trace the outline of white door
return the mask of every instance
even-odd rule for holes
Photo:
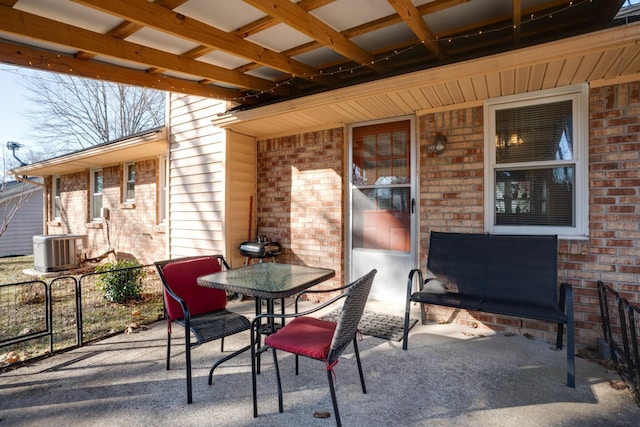
[[[352,126],[350,130],[350,156],[351,166],[349,204],[350,209],[349,252],[349,269],[352,280],[365,274],[373,268],[378,270],[370,295],[371,299],[402,303],[405,299],[408,273],[416,265],[416,220],[417,216],[415,194],[415,134],[413,117]]]

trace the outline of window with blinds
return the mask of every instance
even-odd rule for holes
[[[529,99],[520,96],[488,101],[485,107],[488,171],[487,224],[489,231],[498,232],[580,235],[586,234],[586,217],[588,210],[588,189],[586,179],[586,155],[582,154],[587,147],[586,91],[581,87],[559,92],[545,92],[529,95]]]

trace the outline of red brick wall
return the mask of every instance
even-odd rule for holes
[[[122,192],[123,170],[122,165],[103,168],[104,183],[103,206],[110,209],[110,219],[105,221],[92,222],[89,215],[90,195],[90,175],[88,171],[61,176],[62,215],[60,220],[48,219],[48,234],[87,234],[89,243],[89,258],[96,257],[105,253],[112,247],[119,258],[135,258],[144,265],[166,257],[166,236],[164,225],[158,225],[158,160],[153,159],[136,163],[135,203],[131,204],[122,203]],[[48,197],[47,215],[51,216],[50,197]],[[51,194],[51,179],[47,180],[48,194]]]
[[[593,346],[596,339],[602,337],[601,322],[596,283],[599,279],[610,285],[633,303],[640,303],[640,82],[592,89],[590,93],[589,122],[590,133],[589,148],[590,177],[589,181],[590,235],[589,240],[560,240],[558,281],[571,283],[574,289],[576,343]],[[425,266],[428,250],[428,237],[431,230],[474,232],[484,232],[483,167],[483,112],[481,107],[424,115],[419,119],[421,208],[420,213],[420,264]],[[554,339],[555,325],[481,313],[456,313],[456,322],[485,326],[498,331],[526,332],[550,340]],[[438,156],[427,153],[427,148],[436,132],[448,136],[448,145],[445,153]],[[430,307],[429,315],[432,320],[450,319],[453,310],[440,307]]]
[[[431,231],[484,232],[484,123],[482,106],[462,110],[448,111],[425,115],[419,118],[420,186],[420,265],[425,267],[427,259],[429,235]],[[539,322],[487,313],[460,311],[438,306],[428,306],[428,319],[435,321],[450,321],[467,326],[491,329],[498,332],[525,333],[551,341],[555,339],[556,324]],[[440,155],[431,154],[427,152],[434,135],[439,133],[445,135],[448,140],[446,151]],[[593,344],[589,330],[576,331],[576,342]],[[560,246],[560,260],[566,258],[569,247],[575,247],[575,242],[563,241]],[[596,300],[593,307],[576,307],[576,320],[581,318],[598,306]],[[567,275],[563,267],[559,267],[559,280],[565,280]],[[575,293],[581,294],[578,288]],[[583,326],[578,324],[576,329]]]
[[[601,280],[615,289],[636,306],[640,303],[640,107],[640,81],[591,89],[589,114],[590,118],[589,144],[590,222],[590,240],[580,245],[574,245],[562,259],[562,265],[565,269],[567,280],[576,287],[576,302],[586,308],[579,317],[576,326],[585,338],[597,338],[602,336],[596,289],[596,281]]]
[[[431,231],[445,231],[469,233],[484,233],[484,124],[482,107],[440,112],[419,117],[419,160],[420,176],[419,180],[420,202],[420,265],[423,269],[427,261],[429,237]],[[499,320],[492,314],[459,312],[444,307],[430,306],[428,310],[428,319],[439,321],[453,321],[470,326],[482,326],[482,322],[493,329],[503,329],[504,318]],[[436,155],[428,152],[428,148],[436,134],[441,134],[447,137],[447,146],[444,154]]]
[[[613,287],[633,303],[640,304],[640,82],[591,89],[589,113],[589,171],[590,235],[589,240],[560,240],[558,281],[572,283],[574,290],[576,343],[593,346],[596,339],[602,337],[600,313],[596,287],[597,280],[602,280]],[[342,271],[344,218],[343,211],[343,147],[346,143],[342,128],[258,142],[258,232],[283,243],[285,250],[281,258],[283,262],[323,265]],[[419,116],[420,214],[420,266],[426,265],[429,233],[433,230],[465,232],[484,232],[484,127],[482,106]],[[551,341],[555,339],[555,324],[467,311],[455,313],[445,307],[429,307],[430,320],[450,320],[453,313],[455,322],[505,332],[526,333]],[[448,137],[447,151],[440,156],[428,153],[428,147],[437,132]]]
[[[279,257],[280,262],[330,268],[336,270],[336,278],[331,282],[326,282],[325,286],[336,286],[341,283],[344,254],[343,240],[344,217],[343,164],[345,141],[343,128],[334,129],[260,141],[257,148],[258,168],[257,197],[257,233],[282,244],[283,252]]]

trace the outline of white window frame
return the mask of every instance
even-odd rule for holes
[[[136,173],[135,168],[135,162],[124,163],[123,172],[123,185],[122,192],[123,202],[135,202],[135,177]],[[132,167],[134,172],[134,177],[133,181],[129,181],[129,172]],[[133,192],[133,197],[131,198],[128,197],[129,189],[129,184],[132,184]]]
[[[162,224],[166,223],[167,219],[168,203],[168,162],[166,156],[159,157],[159,172],[158,209],[158,223]]]
[[[62,209],[61,200],[61,176],[55,174],[52,178],[52,198],[51,211],[52,219],[61,219],[61,213]]]
[[[96,210],[94,200],[96,196],[100,196],[102,203],[104,202],[103,191],[98,193],[96,190],[95,179],[96,173],[102,173],[102,180],[103,190],[104,192],[104,176],[103,169],[92,169],[90,172],[90,187],[91,191],[90,202],[90,214],[91,220],[103,220],[103,209]],[[104,205],[101,206],[104,207]]]
[[[582,84],[558,89],[554,89],[490,99],[484,102],[485,155],[485,230],[490,233],[503,234],[521,234],[556,235],[560,238],[568,238],[579,239],[588,238],[589,233],[588,224],[589,197],[588,172],[588,85]],[[574,226],[530,226],[496,225],[495,220],[496,201],[495,192],[495,168],[503,168],[509,165],[497,164],[495,143],[496,127],[495,117],[497,110],[563,101],[572,100],[573,128],[573,159],[567,162],[575,166],[575,202],[574,211],[575,217]],[[551,167],[554,162],[526,162],[524,163],[512,163],[513,167]]]

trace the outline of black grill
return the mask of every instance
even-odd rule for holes
[[[246,241],[242,242],[239,248],[241,254],[246,257],[253,258],[263,258],[274,257],[280,255],[281,251],[281,247],[280,243],[276,242],[262,241]]]

